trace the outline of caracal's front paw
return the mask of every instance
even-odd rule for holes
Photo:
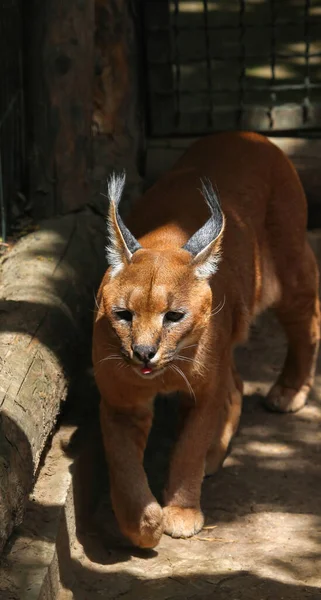
[[[285,387],[279,384],[275,384],[270,391],[265,401],[265,406],[270,410],[278,412],[295,412],[301,409],[306,403],[308,395],[310,391],[310,385],[303,385],[299,391],[292,388]]]
[[[142,548],[154,548],[159,542],[164,530],[163,511],[160,505],[155,501],[147,505],[142,514],[137,525],[131,524],[125,527],[121,527],[122,531],[126,537],[128,537],[135,546]]]
[[[199,509],[189,508],[184,508],[176,506],[167,506],[163,509],[164,523],[164,532],[174,538],[187,538],[192,536],[200,531],[204,524],[204,517],[202,513]]]

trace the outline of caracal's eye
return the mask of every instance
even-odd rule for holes
[[[116,317],[120,320],[128,322],[131,322],[133,317],[132,313],[128,310],[116,310],[115,313]]]
[[[175,323],[181,320],[185,315],[185,313],[176,311],[168,311],[164,316],[164,321],[167,322],[171,322]]]

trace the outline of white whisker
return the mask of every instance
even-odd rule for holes
[[[114,360],[118,359],[118,360],[122,358],[119,354],[114,354],[116,355],[110,355],[104,358],[97,362],[99,363],[99,364],[106,361],[110,360]]]
[[[177,365],[170,365],[170,368],[179,374],[184,380],[188,388],[190,393],[194,399],[195,405],[196,403],[196,397],[193,389],[190,383],[185,375]]]
[[[99,307],[96,294],[94,293],[96,292],[93,293],[95,304],[98,310],[99,310],[100,307]]]
[[[117,370],[119,370],[125,366],[125,363],[122,361],[120,359],[116,366]]]
[[[190,363],[197,362],[194,358],[190,357],[187,357],[179,355],[174,355],[173,360],[177,359],[182,360],[186,362],[192,362]]]
[[[196,344],[191,344],[193,345],[186,346],[180,349],[183,350],[184,350],[198,346],[197,342]]]
[[[103,343],[102,347],[108,349],[108,348],[113,349],[119,350],[118,349],[118,347],[116,345]]]
[[[97,297],[94,291],[93,295],[95,303],[95,305],[97,309],[98,313],[97,312],[98,316],[99,316],[103,314],[103,311],[100,310],[100,307],[97,300]],[[91,311],[94,313],[97,311],[93,310]]]
[[[193,364],[197,364],[203,369],[209,370],[207,368],[207,367],[198,360],[194,358],[182,356],[181,355],[177,355],[172,359],[175,360],[179,360]]]
[[[222,303],[221,305],[221,301],[209,316],[214,316],[218,314],[224,307],[225,306],[226,298],[225,294],[224,293],[224,298]]]

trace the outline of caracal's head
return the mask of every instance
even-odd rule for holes
[[[109,264],[109,276],[102,290],[103,311],[109,322],[115,335],[117,346],[122,357],[143,377],[151,377],[159,375],[185,348],[196,345],[210,318],[212,307],[212,294],[209,280],[216,271],[220,257],[220,249],[224,225],[224,218],[217,197],[209,180],[202,181],[202,191],[210,210],[211,216],[201,229],[194,234],[183,248],[171,249],[144,249],[125,226],[118,212],[118,206],[125,181],[125,176],[117,177],[113,176],[108,183],[110,203],[108,224],[109,238],[107,249],[107,256]]]

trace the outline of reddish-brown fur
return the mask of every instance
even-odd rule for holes
[[[289,346],[283,371],[267,397],[267,406],[282,412],[298,410],[304,405],[313,380],[320,325],[318,290],[318,273],[315,259],[306,239],[307,212],[305,195],[293,166],[281,151],[260,135],[248,133],[227,133],[208,137],[194,144],[168,173],[163,176],[136,204],[128,226],[142,246],[114,277],[107,271],[100,287],[94,329],[93,358],[96,381],[101,395],[101,425],[110,473],[112,501],[122,531],[137,546],[154,547],[164,531],[175,537],[188,537],[199,531],[204,523],[200,505],[200,492],[203,476],[216,470],[223,461],[230,440],[238,425],[241,408],[242,384],[233,364],[233,348],[247,338],[250,323],[257,314],[269,306],[274,307],[287,335]],[[185,400],[189,399],[181,432],[173,453],[162,509],[150,491],[142,463],[144,451],[153,416],[153,399],[157,393],[179,391]],[[208,219],[208,209],[199,191],[200,177],[208,176],[218,191],[225,217],[225,230],[211,251],[217,253],[221,244],[222,259],[215,274],[208,280],[197,279],[190,254],[181,248],[192,235]],[[175,351],[181,338],[182,343],[161,375],[142,378],[131,349],[132,343],[160,344],[158,368],[166,363],[166,353]],[[188,307],[188,319],[167,330],[160,328],[158,315],[172,309],[172,305]],[[115,320],[111,307],[124,303],[136,316],[130,326]],[[120,352],[121,344],[127,355],[126,360]],[[181,369],[183,376],[174,367]]]

